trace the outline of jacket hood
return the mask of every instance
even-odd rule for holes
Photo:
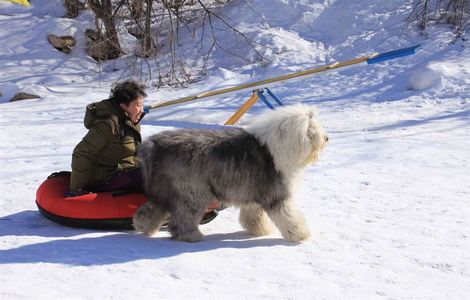
[[[111,101],[112,100],[107,99],[99,102],[92,103],[87,105],[84,120],[84,126],[89,130],[97,120],[111,118],[116,124],[120,118],[126,118],[126,116],[120,107]]]

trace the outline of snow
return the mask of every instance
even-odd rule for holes
[[[107,97],[111,84],[120,77],[113,70],[126,63],[126,58],[98,66],[83,50],[85,39],[80,36],[93,18],[85,12],[76,19],[60,18],[65,12],[59,1],[33,0],[31,9],[0,0],[0,190],[0,299],[186,299],[468,299],[470,292],[470,55],[468,38],[453,43],[449,28],[443,24],[428,29],[429,39],[404,29],[404,20],[411,5],[398,0],[361,1],[319,0],[287,1],[235,1],[222,12],[250,37],[268,46],[259,49],[270,62],[265,65],[238,61],[218,50],[211,57],[207,76],[184,89],[149,89],[148,102],[167,100],[361,56],[422,43],[417,54],[378,64],[331,71],[308,79],[275,86],[271,89],[287,103],[303,102],[317,106],[320,120],[330,136],[330,143],[317,164],[308,168],[296,198],[309,223],[313,238],[301,244],[286,242],[278,233],[258,238],[247,235],[239,225],[237,208],[226,209],[212,222],[200,227],[207,238],[201,243],[191,244],[172,241],[164,231],[151,239],[131,231],[98,231],[67,228],[44,219],[35,207],[35,190],[51,172],[70,169],[71,151],[86,132],[82,124],[85,105]],[[243,93],[153,111],[144,118],[142,129],[144,138],[162,130],[185,127],[218,127],[250,96]],[[45,39],[48,33],[76,36],[79,45],[68,56],[53,49]],[[259,102],[240,121],[241,126],[268,108]],[[41,99],[7,102],[19,91],[39,94]]]

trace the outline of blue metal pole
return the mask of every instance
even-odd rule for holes
[[[372,64],[377,63],[388,60],[413,54],[415,54],[418,47],[420,47],[420,44],[414,46],[406,48],[396,50],[383,53],[373,57],[367,60],[367,64]]]
[[[265,89],[270,96],[279,104],[277,105],[283,106],[284,104],[269,88],[265,88]]]
[[[274,107],[273,106],[264,95],[262,90],[256,90],[256,92],[258,96],[269,108],[274,110]]]

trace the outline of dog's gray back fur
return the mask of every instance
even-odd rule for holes
[[[235,205],[243,205],[255,202],[265,209],[271,209],[290,196],[281,174],[275,168],[272,156],[266,146],[260,144],[256,138],[241,128],[231,128],[222,130],[179,130],[162,132],[152,136],[143,143],[139,150],[146,192],[159,208],[172,213],[179,208],[183,207],[193,214],[202,214],[209,203],[216,199],[224,203]]]

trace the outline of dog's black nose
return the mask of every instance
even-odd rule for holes
[[[329,141],[329,137],[327,136],[325,136],[325,142],[328,142]]]

